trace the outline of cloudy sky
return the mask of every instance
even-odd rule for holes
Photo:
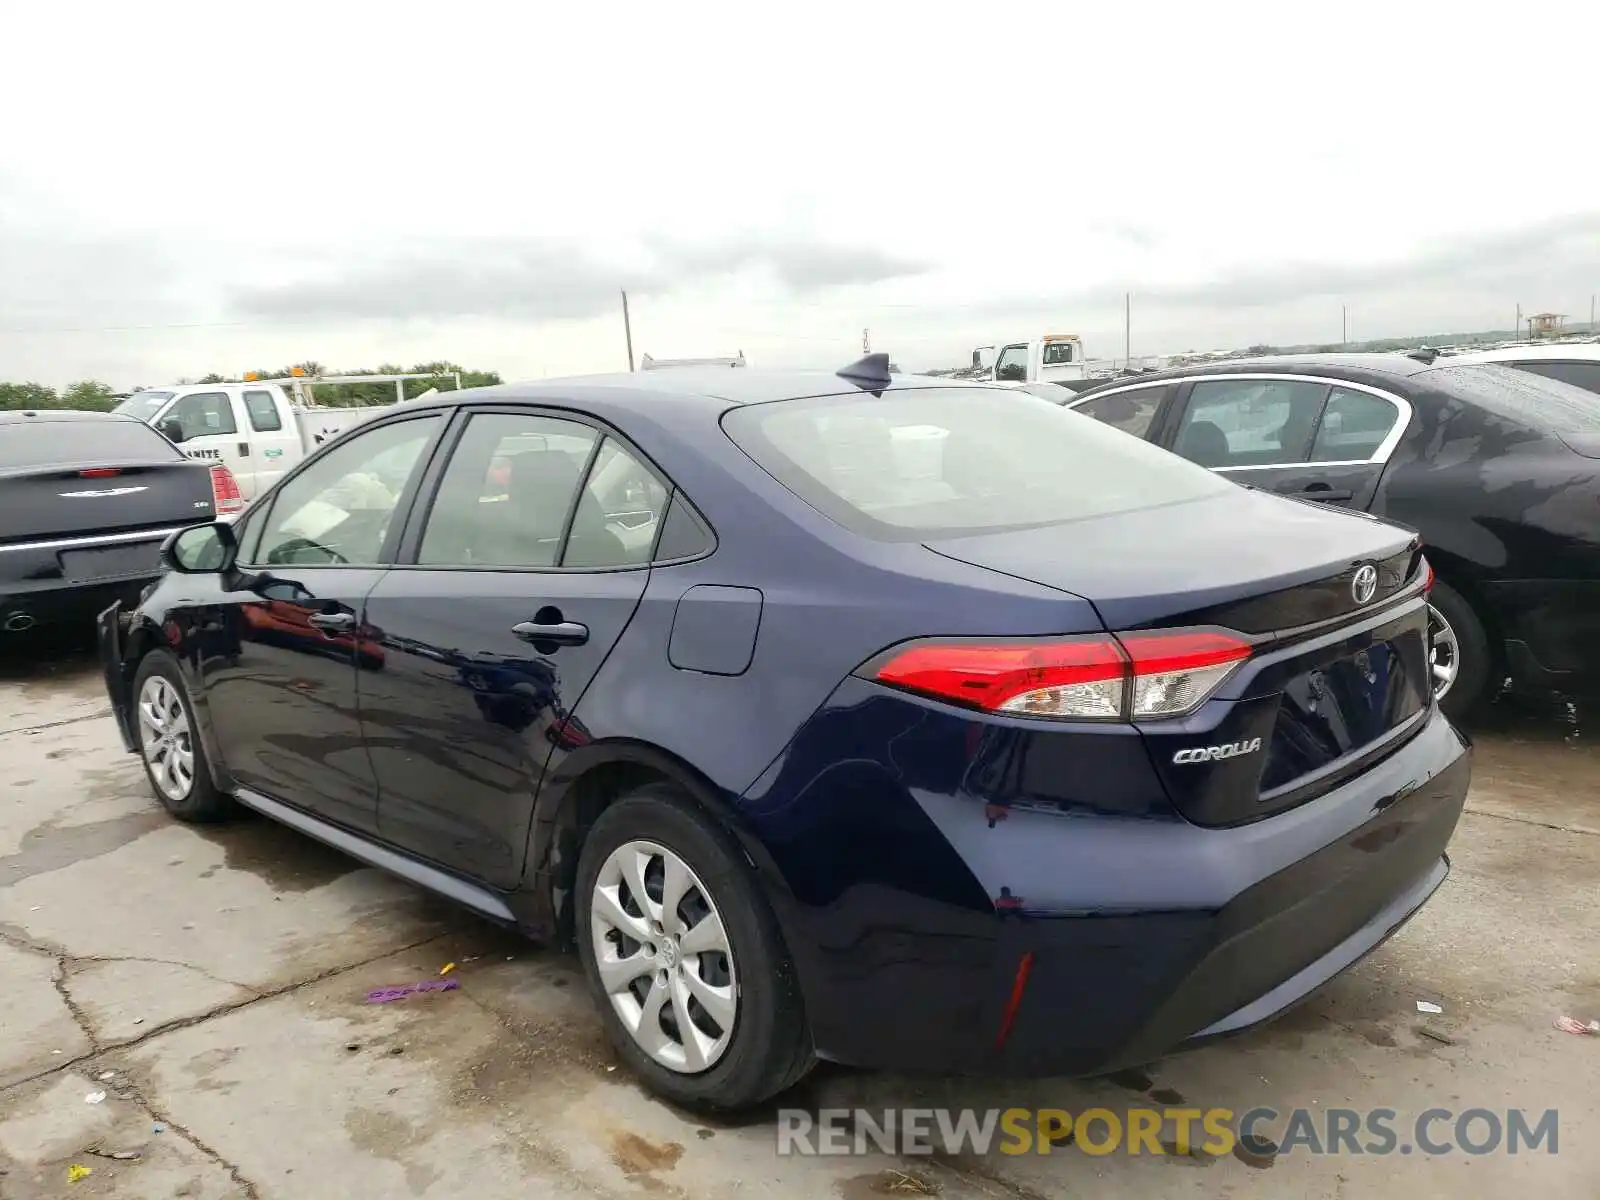
[[[1594,163],[1596,9],[1562,1],[1471,16],[1459,3],[1071,4],[741,3],[557,5],[293,2],[259,5],[62,3],[4,6],[0,96],[0,380],[101,378],[122,387],[312,358],[338,368],[446,357],[520,378],[623,368],[619,289],[631,293],[636,351],[666,357],[746,353],[756,365],[837,365],[858,353],[863,329],[907,368],[956,365],[980,342],[1079,331],[1095,356],[1122,353],[1124,292],[1132,292],[1134,354],[1339,338],[1341,304],[1356,338],[1510,326],[1518,305],[1587,319],[1600,279],[1600,171]]]

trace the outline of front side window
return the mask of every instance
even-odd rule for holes
[[[432,506],[417,556],[418,565],[537,568],[558,566],[564,531],[599,434],[591,427],[574,421],[522,414],[474,413],[453,452]]]
[[[1028,347],[1024,344],[1004,347],[997,358],[994,379],[999,382],[1025,382],[1027,377]]]
[[[182,430],[186,440],[208,435],[230,435],[238,432],[230,399],[225,392],[190,393],[176,400],[161,419],[161,423],[176,421]]]
[[[1146,438],[1168,389],[1166,384],[1122,391],[1089,399],[1076,407],[1076,411],[1140,438]]]
[[[243,396],[252,429],[258,432],[276,432],[282,430],[282,421],[278,408],[271,393],[264,391],[246,391]]]
[[[1304,462],[1328,386],[1322,383],[1254,378],[1200,381],[1194,384],[1174,442],[1175,452],[1209,469],[1283,465]]]
[[[1173,455],[1074,412],[1004,388],[906,388],[871,396],[816,397],[742,406],[725,414],[722,425],[729,436],[773,477],[812,506],[846,528],[885,541],[915,541],[1056,524],[1201,499],[1223,493],[1235,485]]]
[[[355,434],[284,482],[275,492],[271,510],[264,521],[254,557],[260,565],[377,565],[401,498],[437,428],[438,417],[430,416],[396,422]]]

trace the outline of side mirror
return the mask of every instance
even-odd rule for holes
[[[218,522],[186,528],[169,536],[162,546],[160,554],[162,564],[172,571],[181,574],[209,574],[226,572],[232,569],[237,555],[238,547],[236,533],[230,524]]]
[[[168,418],[160,423],[158,429],[167,439],[175,444],[180,444],[187,440],[187,436],[180,421],[173,418]]]

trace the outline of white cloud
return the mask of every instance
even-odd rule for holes
[[[1051,328],[1084,332],[1093,353],[1121,351],[1123,291],[1134,291],[1134,352],[1336,337],[1342,303],[1359,337],[1508,325],[1517,303],[1586,317],[1598,246],[1592,167],[1583,148],[1596,17],[1585,5],[1545,5],[1537,20],[1478,21],[1445,4],[992,5],[941,10],[924,5],[818,2],[787,10],[708,2],[549,12],[551,6],[280,3],[260,12],[158,1],[138,7],[11,6],[0,19],[0,39],[11,51],[0,85],[0,378],[104,376],[121,385],[304,358],[345,365],[448,356],[517,376],[616,368],[622,356],[616,289],[634,292],[635,347],[666,356],[745,351],[756,363],[831,363],[857,350],[862,328],[909,366],[954,363],[974,344]]]

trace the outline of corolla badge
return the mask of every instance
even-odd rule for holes
[[[1354,574],[1351,584],[1351,592],[1353,600],[1358,606],[1367,604],[1374,598],[1378,584],[1378,570],[1373,564],[1367,564],[1360,567]]]
[[[1175,765],[1220,761],[1256,752],[1261,748],[1262,740],[1259,736],[1237,742],[1185,749],[1175,753],[1172,760]]]
[[[121,496],[141,492],[149,489],[144,486],[126,487],[68,492],[57,494],[63,498],[101,498]]]

